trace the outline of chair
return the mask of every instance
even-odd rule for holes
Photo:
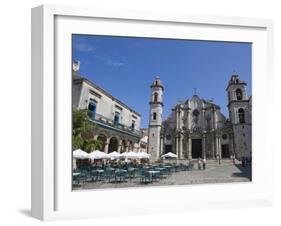
[[[143,183],[151,183],[152,182],[152,178],[148,171],[144,171],[144,169],[141,173],[140,178],[140,182]]]

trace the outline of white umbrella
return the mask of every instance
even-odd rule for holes
[[[121,157],[122,156],[119,152],[115,151],[112,152],[108,154],[111,159],[116,159]]]
[[[125,152],[121,154],[122,156],[123,157],[132,159],[136,159],[140,157],[139,156],[138,153],[131,151],[127,152]]]
[[[150,154],[149,154],[145,152],[140,152],[138,154],[140,159],[141,158],[148,158],[146,159],[150,158]]]
[[[95,151],[94,151],[89,154],[89,158],[93,160],[96,159],[106,159],[111,157],[106,153],[102,152],[98,150],[97,150]]]
[[[89,158],[89,154],[86,152],[80,149],[76,149],[78,150],[73,151],[73,158],[78,159],[85,159]]]
[[[162,158],[168,158],[166,157],[171,158],[175,158],[179,157],[175,154],[171,152],[169,152],[167,153],[163,155],[162,154]]]

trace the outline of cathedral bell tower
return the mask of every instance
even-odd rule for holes
[[[229,118],[232,125],[233,130],[234,148],[234,152],[237,158],[251,156],[251,104],[250,99],[247,95],[246,86],[247,85],[245,81],[240,80],[238,75],[234,73],[231,78],[226,89],[228,96],[228,102]]]
[[[229,118],[231,123],[234,124],[241,124],[246,123],[247,119],[246,118],[246,112],[248,105],[248,98],[246,90],[246,82],[240,80],[238,75],[234,74],[235,75],[232,75],[226,90],[228,94],[228,102]]]
[[[151,160],[154,161],[160,158],[160,151],[161,143],[160,134],[162,126],[163,101],[163,93],[164,89],[163,84],[159,77],[157,76],[156,78],[150,87],[151,87],[151,98],[149,103],[150,105],[149,125],[148,134],[148,151],[151,156]]]

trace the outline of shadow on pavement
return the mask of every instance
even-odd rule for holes
[[[247,165],[244,167],[243,168],[242,164],[235,164],[235,166],[240,170],[239,174],[238,172],[232,174],[232,176],[237,177],[243,177],[248,178],[251,182],[252,180],[252,165]]]

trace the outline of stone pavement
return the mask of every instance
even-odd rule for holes
[[[156,182],[146,184],[140,183],[140,178],[136,178],[131,180],[131,182],[128,178],[127,182],[115,183],[104,181],[86,183],[81,186],[72,188],[75,190],[88,189],[120,188],[135,187],[151,186],[155,186],[180,185],[201,184],[212,183],[210,184],[217,183],[244,182],[251,182],[251,166],[242,167],[241,164],[234,165],[230,162],[222,162],[220,166],[216,161],[207,163],[207,167],[206,170],[198,170],[197,164],[195,162],[193,171],[187,171],[175,172],[171,175]]]

